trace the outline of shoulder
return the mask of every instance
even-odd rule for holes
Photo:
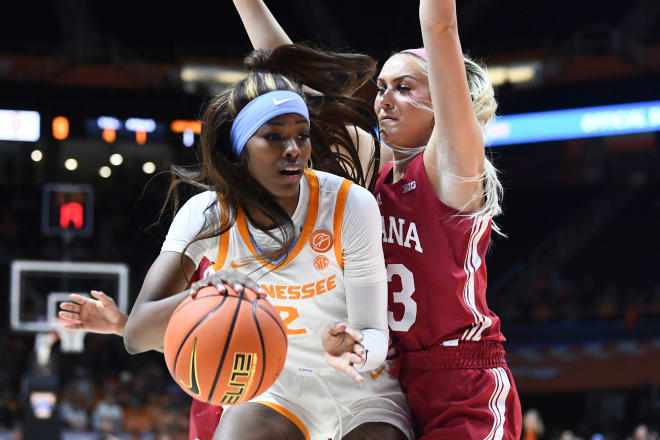
[[[316,177],[316,180],[318,183],[319,190],[325,192],[338,192],[342,184],[346,180],[342,177],[329,173],[321,171],[315,170],[309,170],[309,174]]]
[[[212,191],[204,191],[204,192],[194,195],[185,203],[194,206],[204,206],[205,208],[217,203],[218,202],[216,193]]]
[[[206,191],[201,193],[197,194],[192,197],[181,207],[180,212],[187,212],[193,214],[201,214],[205,212],[209,207],[214,206],[218,206],[218,201],[216,193],[212,191]]]
[[[351,185],[346,198],[344,213],[345,217],[351,217],[356,220],[364,219],[374,215],[379,216],[379,208],[375,198],[369,190],[356,184]]]
[[[317,178],[320,192],[339,192],[343,184],[348,185],[348,190],[346,202],[348,204],[353,204],[371,200],[375,201],[374,197],[370,191],[363,187],[340,176],[325,172],[314,170],[313,173]]]

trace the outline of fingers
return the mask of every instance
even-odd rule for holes
[[[353,348],[353,352],[361,357],[363,357],[366,351],[365,350],[364,346],[361,345],[363,344],[357,343],[356,343]],[[362,363],[365,361],[362,359],[361,358],[360,363]]]
[[[68,312],[63,312],[59,311],[58,314],[57,322],[63,326],[67,325],[76,324],[83,324],[76,318],[78,317],[71,319],[71,314],[65,314]]]
[[[114,299],[105,294],[104,292],[100,291],[92,290],[91,293],[92,297],[93,297],[98,300],[104,305],[109,305],[107,306],[114,304]]]
[[[69,296],[69,300],[76,304],[81,305],[90,299],[78,294],[70,294]]]
[[[58,317],[69,321],[73,321],[80,322],[79,317],[81,316],[77,313],[73,313],[65,311],[59,311],[58,313]]]
[[[225,294],[230,287],[235,293],[240,293],[243,289],[245,287],[253,291],[262,297],[266,296],[267,292],[251,279],[237,272],[228,272],[222,271],[211,275],[202,280],[192,283],[190,289],[190,293],[193,298],[196,297],[198,291],[204,287],[211,285],[217,289],[219,294]]]
[[[364,363],[364,360],[362,356],[357,354],[358,353],[351,352],[353,353],[346,353],[348,359],[350,364],[352,365],[356,364],[360,364]]]
[[[81,310],[81,306],[75,303],[61,303],[60,306],[60,310],[71,312],[78,314]]]
[[[353,365],[361,362],[361,358],[353,353],[345,353],[340,356],[331,356],[326,353],[326,359],[328,364],[337,370],[342,371],[349,375],[353,379],[357,382],[363,382],[364,379],[355,368]]]
[[[355,368],[351,365],[345,371],[349,376],[357,382],[360,383],[364,382],[364,379]]]
[[[69,330],[83,330],[84,328],[84,326],[80,323],[64,323],[63,321],[62,326],[65,328]]]
[[[364,338],[363,334],[358,330],[346,328],[345,331],[347,333],[357,342],[361,342]]]
[[[256,293],[261,296],[266,296],[266,291],[262,288],[255,282],[248,278],[244,278],[246,279],[242,280],[243,285]]]
[[[347,328],[346,323],[336,322],[328,324],[327,328],[326,328],[330,335],[335,336],[336,336],[344,332]]]

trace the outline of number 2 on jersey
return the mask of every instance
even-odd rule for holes
[[[388,321],[390,328],[394,331],[407,332],[415,321],[417,312],[417,304],[412,298],[415,288],[413,273],[402,264],[387,264],[387,270],[388,284],[392,281],[392,276],[399,276],[401,283],[401,290],[393,292],[393,302],[404,306],[404,311],[403,316],[400,320],[396,320],[392,311],[388,311]]]
[[[297,308],[288,306],[275,306],[283,320],[287,328],[287,334],[303,334],[307,333],[305,328],[299,329],[292,329],[289,325],[299,317],[299,313]]]

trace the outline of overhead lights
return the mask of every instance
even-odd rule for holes
[[[194,136],[201,133],[201,122],[192,120],[173,120],[170,126],[172,132],[177,133],[182,133],[182,139],[184,146],[191,147],[194,143]]]
[[[112,165],[117,166],[121,165],[123,162],[123,157],[122,155],[118,153],[115,153],[110,156],[109,160]]]
[[[121,129],[122,125],[121,121],[116,118],[107,116],[102,116],[97,119],[97,125],[102,131],[102,138],[108,143],[114,143],[116,139],[116,134],[117,130]]]
[[[149,174],[150,174],[154,173],[156,169],[156,165],[153,162],[149,161],[144,163],[142,168],[144,173]]]
[[[488,68],[488,74],[491,81],[494,86],[502,85],[507,83],[515,85],[530,85],[538,83],[541,79],[542,67],[542,63],[538,61],[531,61],[527,62],[521,62],[490,66]]]
[[[32,151],[30,156],[31,158],[34,162],[38,162],[42,160],[43,158],[43,154],[40,150],[36,149]]]
[[[11,110],[0,110],[0,140],[31,142],[35,142],[39,140],[40,136],[40,114],[35,111]]]
[[[99,174],[102,178],[106,178],[107,179],[112,173],[112,171],[110,167],[106,166],[102,166],[99,170]]]
[[[180,75],[182,81],[188,83],[192,82],[205,83],[214,82],[220,84],[230,84],[244,79],[246,75],[246,71],[236,67],[227,67],[216,65],[188,64],[182,67]]]
[[[73,171],[77,169],[78,167],[78,163],[76,159],[72,158],[68,158],[64,163],[65,168],[70,171]]]
[[[60,140],[65,140],[69,135],[69,120],[64,116],[58,116],[53,119],[52,124],[52,134],[55,139]]]
[[[185,91],[189,93],[195,93],[202,89],[213,92],[216,92],[228,85],[244,79],[247,73],[246,71],[240,68],[232,66],[207,65],[195,64],[189,64],[183,66],[180,72],[180,77]]]

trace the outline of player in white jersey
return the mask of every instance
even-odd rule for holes
[[[222,287],[229,268],[260,284],[262,290],[280,311],[289,331],[289,350],[284,370],[274,385],[255,401],[226,409],[214,439],[323,439],[332,438],[365,439],[375,436],[382,440],[412,438],[408,409],[396,380],[381,372],[388,345],[386,276],[381,245],[380,221],[375,200],[367,190],[337,176],[305,169],[311,155],[317,160],[334,155],[327,145],[310,145],[310,128],[324,132],[323,124],[309,115],[323,115],[323,100],[309,111],[299,86],[283,76],[253,71],[242,81],[210,100],[204,115],[202,129],[203,168],[198,174],[179,172],[179,176],[213,189],[193,197],[177,214],[161,252],[148,273],[124,331],[125,346],[132,353],[161,348],[168,317],[185,296],[186,275],[205,256],[215,261],[215,273],[204,280]],[[322,98],[333,102],[335,112],[351,114],[351,107],[336,104],[357,103],[352,97],[343,103],[341,93]],[[246,64],[262,69],[266,60],[283,56],[279,52],[255,54]],[[315,56],[312,50],[299,48],[308,63]],[[328,80],[328,54],[319,70]],[[338,71],[346,71],[341,62],[341,54],[334,60]]]

